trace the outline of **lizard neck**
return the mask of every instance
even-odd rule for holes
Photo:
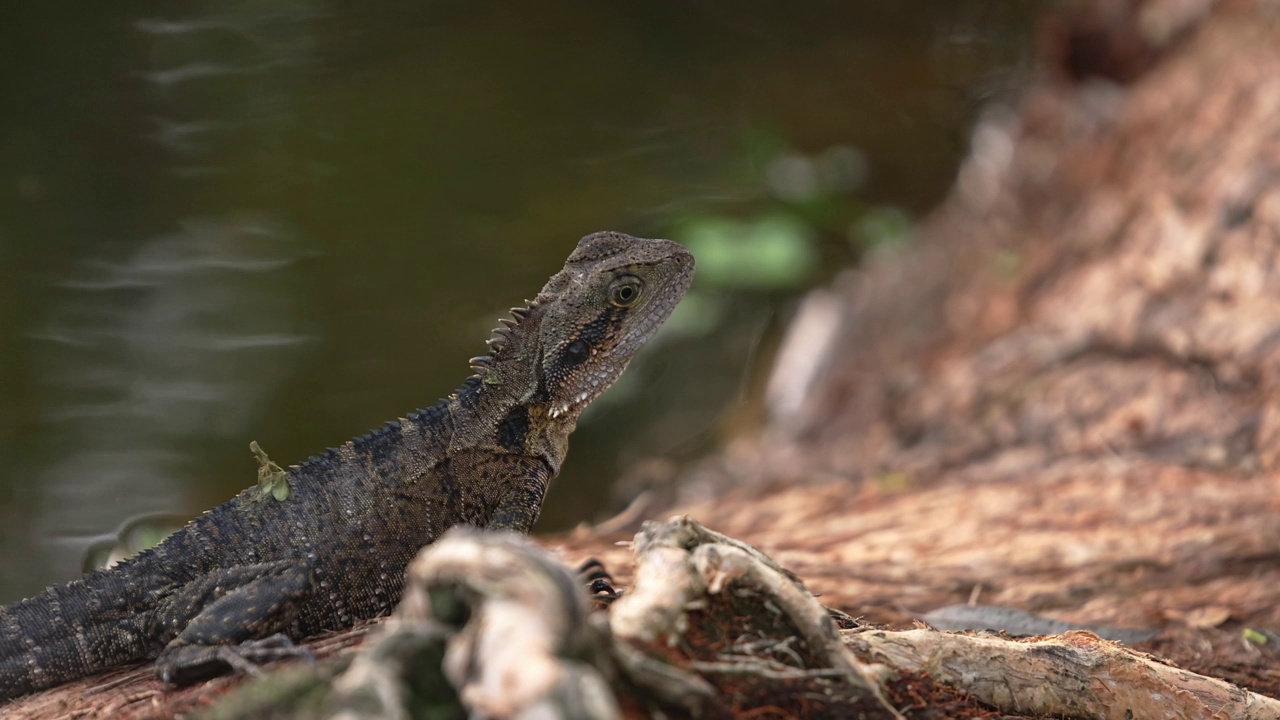
[[[492,354],[476,367],[477,371],[450,399],[450,407],[455,418],[454,427],[459,429],[450,445],[450,452],[477,450],[542,458],[557,473],[567,452],[569,436],[576,427],[580,410],[552,416],[551,409],[554,401],[542,380],[542,350],[539,341],[543,309],[535,305],[522,311],[524,315],[518,324],[501,333],[502,342],[496,347],[490,344]]]

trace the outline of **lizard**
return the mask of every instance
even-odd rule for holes
[[[52,686],[121,664],[151,660],[162,682],[182,684],[232,669],[254,671],[259,663],[306,651],[294,641],[390,613],[402,593],[404,570],[419,549],[459,524],[528,533],[540,513],[545,491],[565,460],[570,435],[585,407],[606,390],[682,299],[693,277],[694,257],[676,242],[600,231],[582,238],[567,260],[533,300],[512,309],[488,341],[488,352],[469,361],[474,372],[457,390],[432,407],[418,410],[279,472],[199,516],[154,547],[117,564],[0,608],[0,701]]]

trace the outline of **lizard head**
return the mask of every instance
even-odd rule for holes
[[[536,341],[538,394],[547,402],[548,416],[574,418],[619,377],[634,355],[666,320],[687,291],[694,272],[694,258],[685,248],[669,240],[635,238],[618,232],[600,232],[583,237],[561,271],[551,279],[524,313],[537,315]]]

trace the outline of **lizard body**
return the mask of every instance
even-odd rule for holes
[[[580,412],[612,383],[684,295],[693,274],[693,257],[676,243],[605,232],[584,237],[563,267],[528,305],[514,309],[489,342],[490,354],[471,359],[475,373],[450,397],[310,459],[208,511],[153,548],[115,566],[0,608],[0,701],[123,663],[155,657],[157,673],[167,681],[274,657],[293,640],[388,613],[400,597],[405,567],[418,550],[457,524],[528,532],[537,518],[548,483],[558,472]]]

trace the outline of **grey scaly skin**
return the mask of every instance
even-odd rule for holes
[[[515,308],[489,342],[490,354],[471,359],[476,373],[448,398],[317,456],[201,515],[156,547],[122,563],[0,609],[0,699],[10,698],[127,662],[155,658],[157,673],[167,681],[185,682],[203,675],[289,654],[291,641],[388,613],[400,597],[405,567],[417,551],[457,524],[528,532],[538,517],[549,481],[557,475],[581,411],[612,384],[682,298],[693,276],[693,257],[677,243],[604,232],[583,237],[563,268],[526,307]]]

